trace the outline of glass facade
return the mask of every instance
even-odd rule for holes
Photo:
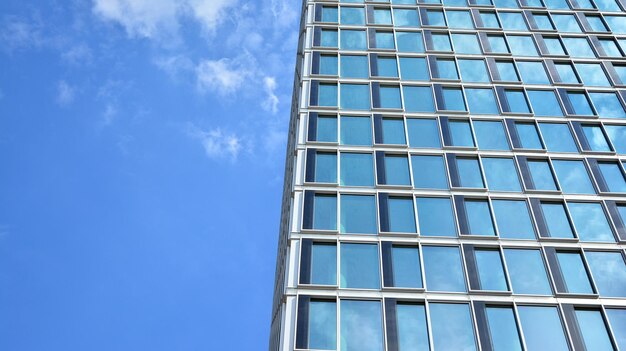
[[[270,350],[351,350],[400,351],[425,350],[626,350],[626,0],[304,0],[288,150]]]

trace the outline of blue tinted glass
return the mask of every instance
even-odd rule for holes
[[[341,177],[340,184],[347,186],[374,186],[373,158],[371,154],[349,153],[342,152],[340,157],[341,159]]]
[[[337,47],[338,45],[338,35],[337,30],[323,29],[322,28],[321,33],[320,46],[325,47]]]
[[[586,95],[584,92],[567,92],[568,99],[569,99],[574,110],[574,115],[594,115],[592,108]]]
[[[619,78],[622,82],[626,82],[626,65],[619,66],[615,65],[613,67]]]
[[[335,183],[337,178],[337,157],[335,153],[325,153],[317,152],[315,158],[315,181],[322,183]]]
[[[369,78],[369,72],[367,56],[341,55],[341,77],[352,78]]]
[[[601,296],[614,297],[626,297],[626,265],[623,257],[620,252],[598,252],[586,251],[586,257],[597,287]]]
[[[426,62],[426,58],[418,58],[400,57],[400,68],[401,74],[403,79],[408,80],[429,80],[429,76]]]
[[[507,291],[508,289],[503,266],[499,250],[481,250],[477,249],[474,252],[480,285],[480,290],[501,291]]]
[[[496,15],[495,12],[480,12],[480,16],[482,20],[484,28],[500,28],[500,24]]]
[[[446,24],[444,16],[443,11],[437,10],[427,10],[428,25],[435,26],[446,26]]]
[[[552,18],[555,24],[558,31],[563,32],[581,32],[581,29],[574,15],[558,14],[552,14]]]
[[[593,292],[588,275],[583,263],[581,255],[577,252],[557,252],[556,256],[559,263],[560,271],[565,282],[566,288],[568,293],[592,294]]]
[[[456,226],[451,203],[449,198],[416,198],[417,203],[420,235],[431,236],[456,236]]]
[[[514,160],[509,158],[483,158],[482,161],[487,182],[489,189],[495,191],[504,191],[521,192],[521,188]]]
[[[398,72],[397,63],[395,57],[378,57],[377,61],[378,71],[378,75],[386,77],[398,77]]]
[[[603,177],[608,187],[610,192],[626,192],[626,182],[619,166],[617,163],[599,163],[598,165],[601,171]]]
[[[429,351],[429,343],[426,319],[425,309],[423,305],[411,304],[397,304],[396,309],[398,344],[400,350],[417,351]]]
[[[458,60],[459,68],[461,72],[462,80],[465,82],[481,82],[486,83],[490,82],[489,77],[486,66],[483,60],[477,60],[462,59]]]
[[[488,41],[492,52],[497,53],[509,53],[509,49],[507,45],[506,41],[503,35],[488,35]]]
[[[415,214],[413,206],[413,198],[391,197],[388,199],[389,215],[389,226],[391,232],[414,233],[416,232]]]
[[[532,16],[536,24],[538,29],[547,30],[553,30],[554,28],[552,24],[548,15],[534,14]]]
[[[573,238],[574,236],[569,220],[562,203],[541,203],[541,209],[547,225],[548,232],[550,237],[561,238]]]
[[[516,35],[514,36],[507,36],[507,40],[512,54],[522,56],[539,56],[533,40],[531,36],[522,36]]]
[[[484,184],[480,170],[480,166],[478,160],[473,158],[457,158],[456,161],[460,179],[461,187],[480,188],[484,188]]]
[[[402,246],[394,246],[392,249],[392,257],[393,279],[394,285],[395,287],[418,288],[422,287],[420,260],[418,247]]]
[[[497,307],[493,306],[486,308],[487,317],[493,350],[498,351],[498,350],[509,351],[522,350],[520,338],[518,331],[514,313],[512,308],[508,307]]]
[[[324,6],[323,8],[322,6],[322,22],[338,22],[338,9],[339,8],[335,7]]]
[[[586,38],[577,38],[567,37],[562,39],[569,53],[572,57],[595,58],[595,55],[588,42]]]
[[[465,54],[481,54],[482,52],[477,38],[475,34],[452,34],[452,39],[454,43],[454,49],[456,53]]]
[[[400,27],[419,27],[419,21],[417,11],[412,9],[400,9],[394,8],[393,11],[394,16],[395,26]],[[414,0],[413,2],[408,3],[415,4]],[[394,3],[398,3],[395,0]]]
[[[509,30],[518,30],[527,31],[528,29],[525,22],[524,18],[521,12],[500,12],[499,15],[501,19],[502,23],[504,29]]]
[[[611,39],[600,39],[599,42],[606,54],[606,56],[613,57],[621,57],[622,55],[615,41]]]
[[[599,16],[586,16],[586,19],[593,31],[602,32],[608,31],[607,27]]]
[[[544,149],[540,139],[538,134],[537,129],[534,123],[515,123],[515,127],[521,143],[523,148],[530,149]]]
[[[521,113],[529,113],[530,111],[526,98],[522,90],[505,90],[506,99],[510,109],[510,112]]]
[[[465,91],[468,106],[471,113],[480,114],[498,114],[499,112],[494,95],[492,90],[487,88],[466,88]]]
[[[325,142],[337,142],[337,117],[319,116],[317,120],[316,141]]]
[[[395,48],[394,38],[393,36],[393,32],[384,32],[378,31],[375,33],[376,47],[377,48],[387,49],[391,49]]]
[[[425,246],[423,249],[425,277],[428,291],[466,292],[465,279],[462,266],[460,253],[458,247],[445,247]]]
[[[367,48],[366,32],[363,30],[347,30],[343,29],[341,32],[341,49],[354,50],[366,50]]]
[[[392,24],[391,11],[388,9],[383,9],[378,8],[374,9],[374,22],[377,24],[388,24],[388,25]]]
[[[318,106],[337,106],[337,84],[319,84],[319,95]]]
[[[585,85],[594,86],[611,86],[611,84],[608,80],[605,73],[600,64],[577,63],[576,68],[582,80]]]
[[[540,250],[510,249],[505,249],[505,257],[510,278],[513,292],[517,294],[527,294],[552,295],[552,292],[545,267]]]
[[[449,28],[454,28],[469,29],[474,28],[472,19],[469,11],[445,11],[449,22]]]
[[[464,204],[469,228],[469,234],[474,235],[485,235],[494,236],[495,232],[488,202],[479,200],[465,200]]]
[[[340,287],[345,288],[355,288],[380,289],[378,246],[375,244],[363,244],[341,243],[340,283]]]
[[[320,74],[325,75],[337,75],[338,73],[338,59],[336,55],[321,55],[320,58]]]
[[[488,150],[510,150],[502,122],[498,121],[474,121],[473,123],[479,149]]]
[[[557,190],[556,184],[553,177],[548,161],[534,160],[528,160],[528,165],[534,185],[536,190]]]
[[[432,91],[430,86],[403,86],[404,104],[406,112],[434,112],[434,103],[433,98]]]
[[[407,125],[410,147],[418,147],[439,148],[441,147],[441,143],[439,135],[439,131],[436,119],[407,119]]]
[[[564,0],[544,0],[544,2],[547,8],[552,9],[569,9],[569,7],[566,1]]]
[[[331,285],[335,285],[337,276],[336,249],[335,244],[321,243],[315,243],[312,245],[311,256],[311,284]]]
[[[528,61],[518,61],[517,64],[520,74],[524,83],[529,84],[550,84],[549,80],[543,65],[542,62]]]
[[[402,107],[401,103],[400,88],[397,86],[380,86],[379,90],[381,107],[384,108],[390,108],[399,109]]]
[[[576,318],[586,349],[595,351],[606,350],[612,351],[614,349],[607,330],[601,311],[597,310],[587,310],[577,309],[575,312]]]
[[[437,68],[438,78],[447,79],[459,79],[458,74],[456,66],[454,59],[437,59]]]
[[[547,147],[548,151],[561,152],[579,152],[570,130],[567,124],[553,123],[540,123],[539,125]]]
[[[466,111],[466,109],[463,97],[463,91],[459,88],[443,88],[442,93],[445,104],[445,110],[452,111]]]
[[[599,241],[614,242],[615,240],[611,229],[601,204],[597,203],[574,203],[570,202],[568,205],[569,211],[578,235],[581,241]]]
[[[323,194],[315,194],[314,201],[314,208],[313,229],[330,230],[336,230],[337,222],[336,215],[337,217],[337,200],[335,195]]]
[[[469,306],[465,304],[430,303],[429,308],[431,320],[432,336],[435,350],[460,350],[469,351],[476,350],[474,331]]]
[[[452,139],[452,145],[457,146],[463,146],[474,147],[474,137],[472,137],[472,130],[468,121],[457,121],[453,120],[447,123],[450,130],[450,135]]]
[[[562,43],[560,39],[558,38],[552,38],[544,37],[544,41],[548,50],[550,54],[555,55],[566,55],[566,53]]]
[[[607,309],[607,315],[613,331],[617,344],[620,349],[626,349],[626,310],[620,309]]]
[[[621,10],[618,4],[613,0],[597,0],[593,1],[595,2],[598,8],[599,9],[603,11],[613,11],[617,12]]]
[[[583,125],[582,128],[583,132],[591,150],[596,151],[611,151],[611,147],[609,145],[603,132],[601,127],[597,125]]]
[[[516,1],[517,0],[495,0],[494,3],[494,5],[498,8],[517,8],[519,7]]]
[[[341,24],[360,25],[365,25],[365,13],[364,8],[360,7],[351,7],[341,6]]]
[[[558,73],[559,79],[560,77],[561,82],[566,83],[571,83],[573,84],[580,83],[572,64],[570,63],[555,63],[555,67]]]
[[[399,52],[408,52],[419,53],[424,52],[424,46],[422,36],[420,32],[397,32],[396,35],[397,43]]]
[[[372,145],[372,140],[371,121],[370,117],[363,117],[341,116],[341,144],[348,145]]]
[[[517,71],[513,62],[505,61],[497,61],[496,64],[499,76],[500,76],[500,80],[505,81],[510,81],[515,82],[520,81]]]
[[[519,316],[528,351],[540,351],[544,350],[559,351],[569,351],[569,346],[563,328],[557,307],[529,306],[519,306],[518,309]]]
[[[558,101],[554,91],[548,90],[527,90],[527,94],[531,104],[533,111],[536,116],[563,116],[563,112]]]
[[[626,154],[626,126],[610,125],[605,125],[605,129],[607,133],[617,152],[621,154]]]
[[[553,160],[553,166],[560,184],[561,190],[565,193],[590,194],[596,194],[595,190],[592,184],[588,173],[583,161],[569,160]]]
[[[618,99],[616,93],[589,93],[590,98],[595,106],[598,113],[599,117],[612,118],[626,118],[626,112],[621,104]]]
[[[341,108],[345,109],[370,110],[370,92],[369,85],[365,84],[341,84]]]
[[[404,123],[403,119],[395,118],[385,118],[382,122],[382,126],[383,142],[386,144],[397,144],[402,145],[406,144],[406,141],[404,133]]]
[[[341,300],[340,323],[341,346],[341,351],[384,351],[381,301],[371,301]],[[363,330],[367,330],[367,337],[363,337]]]
[[[341,222],[340,233],[361,233],[372,234],[377,233],[376,214],[376,202],[374,196],[354,195],[341,195],[341,209],[340,214]]]
[[[410,180],[408,159],[406,156],[400,155],[385,155],[385,172],[386,184],[397,185],[409,185],[411,184]]]
[[[496,219],[498,229],[500,237],[512,239],[535,239],[535,233],[528,209],[525,201],[507,200],[493,200],[492,204]]]
[[[434,50],[439,51],[452,51],[451,43],[448,34],[434,33],[431,36],[432,41]]]
[[[443,158],[440,156],[423,156],[413,155],[412,157],[413,180],[415,188],[446,189],[448,189],[448,185]]]
[[[337,321],[336,314],[336,303],[333,301],[318,301],[312,300],[309,304],[309,332],[308,339],[309,343],[308,347],[312,349],[329,350],[335,350],[337,341],[336,338],[336,325]]]

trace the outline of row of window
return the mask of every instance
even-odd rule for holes
[[[619,1],[613,0],[518,0],[480,0],[401,0],[339,0],[340,3],[370,3],[374,2],[379,3],[390,3],[395,5],[438,4],[451,7],[463,7],[474,6],[485,7],[493,6],[497,8],[544,8],[558,10],[566,10],[570,9],[585,10],[597,10],[609,12],[621,12],[625,11],[620,7]]]
[[[343,50],[364,51],[371,49],[378,49],[410,53],[436,52],[475,55],[509,55],[530,57],[547,56],[570,56],[576,58],[601,58],[624,57],[626,49],[626,39],[614,39],[613,37],[581,36],[572,37],[555,35],[539,34],[530,35],[478,32],[477,34],[464,32],[460,33],[427,30],[419,31],[395,31],[391,29],[341,29],[316,26],[314,30],[313,39],[313,46],[321,48],[338,48]]]
[[[409,57],[377,54],[357,55],[313,52],[312,57],[311,74],[362,79],[375,78],[400,78],[404,80],[425,81],[434,80],[459,81],[473,83],[517,83],[545,85],[582,85],[600,87],[610,87],[614,85],[626,85],[626,64],[608,62],[598,63],[563,61],[549,59],[542,61],[536,61],[488,58],[484,59],[444,57],[445,56]]]
[[[536,90],[512,87],[496,86],[495,91],[490,87],[474,87],[462,85],[444,85],[440,84],[424,85],[413,85],[381,82],[357,83],[331,82],[314,80],[310,83],[309,107],[327,107],[351,110],[364,110],[381,109],[403,111],[411,113],[466,113],[489,115],[499,114],[530,115],[550,117],[577,116],[597,116],[601,118],[626,118],[626,91],[619,90],[615,92],[603,91],[588,91],[581,89]]]
[[[297,308],[296,349],[357,351],[412,350],[479,350],[478,341],[482,350],[507,351],[536,351],[547,350],[556,351],[579,350],[609,351],[626,348],[626,309],[612,308],[605,309],[600,306],[503,304],[476,301],[471,304],[464,303],[411,301],[394,299],[372,300],[340,299],[299,295]]]
[[[604,203],[555,200],[532,198],[529,205],[525,200],[456,196],[452,198],[446,197],[419,196],[415,198],[384,193],[378,193],[378,200],[375,195],[352,194],[341,193],[339,208],[336,194],[306,191],[302,228],[306,230],[327,231],[337,231],[337,217],[339,217],[339,233],[352,234],[398,233],[439,237],[472,236],[486,238],[517,239],[522,240],[551,239],[591,242],[616,242],[616,237],[622,241],[626,240],[626,205],[608,201]]]
[[[340,145],[359,146],[372,146],[374,141],[375,145],[394,146],[408,145],[413,148],[426,148],[437,149],[448,148],[472,150],[476,148],[480,150],[495,150],[544,151],[566,153],[591,152],[626,154],[626,126],[607,124],[575,122],[565,123],[541,122],[506,119],[506,129],[502,121],[440,117],[441,118],[407,118],[374,114],[374,129],[371,116],[342,116],[338,119],[336,115],[321,115],[311,111],[308,120],[308,142],[337,143],[340,136]]]
[[[457,10],[430,8],[411,9],[367,6],[367,8],[360,7],[334,6],[317,4],[315,11],[315,20],[319,23],[339,23],[343,25],[363,26],[367,24],[376,25],[386,25],[398,27],[448,27],[454,29],[502,29],[508,31],[554,31],[574,33],[590,32],[607,33],[612,31],[618,34],[626,34],[626,17],[607,15],[583,13],[553,13],[532,11],[517,12],[473,9],[469,10]]]
[[[452,292],[459,293],[474,292],[495,294],[508,293],[527,295],[562,295],[573,294],[577,296],[626,298],[626,264],[622,251],[595,251],[546,247],[542,249],[468,245],[456,246],[442,246],[399,244],[386,241],[380,243],[328,242],[305,239],[302,241],[299,279],[299,285],[320,285],[354,289],[370,289],[393,288],[425,290],[431,292]]]

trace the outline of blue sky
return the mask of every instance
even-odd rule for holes
[[[0,350],[262,350],[267,349],[287,130],[297,36],[300,0],[63,0],[39,1],[3,0],[0,9]]]

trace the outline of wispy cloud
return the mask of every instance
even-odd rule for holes
[[[61,58],[63,61],[72,65],[85,65],[90,64],[93,60],[93,55],[92,51],[89,46],[83,43],[73,46],[61,53]]]
[[[262,105],[265,110],[275,114],[278,112],[279,99],[276,94],[276,90],[277,86],[276,79],[273,77],[264,77],[264,83],[265,91],[267,95],[266,99]]]
[[[205,131],[193,125],[190,125],[188,131],[189,135],[193,138],[199,140],[207,156],[213,159],[228,159],[232,162],[236,161],[242,149],[242,142],[240,137],[233,133],[224,131],[220,128],[216,128]]]
[[[56,101],[58,105],[63,106],[68,106],[74,101],[75,97],[75,88],[63,80],[58,82],[57,88],[57,92]]]
[[[41,20],[38,16],[31,18],[22,17],[12,15],[14,16],[4,16],[0,22],[0,48],[9,51],[20,49],[41,47],[44,43],[43,34],[43,24]]]
[[[103,113],[102,114],[102,120],[101,125],[103,126],[107,126],[111,125],[117,116],[118,114],[118,110],[116,106],[112,103],[108,103],[105,107],[105,109]]]
[[[252,69],[255,65],[254,60],[248,55],[243,55],[234,59],[224,58],[217,60],[204,60],[198,64],[196,70],[198,87],[200,91],[209,91],[216,92],[222,95],[232,94],[241,88],[246,80],[253,77],[254,73]]]

